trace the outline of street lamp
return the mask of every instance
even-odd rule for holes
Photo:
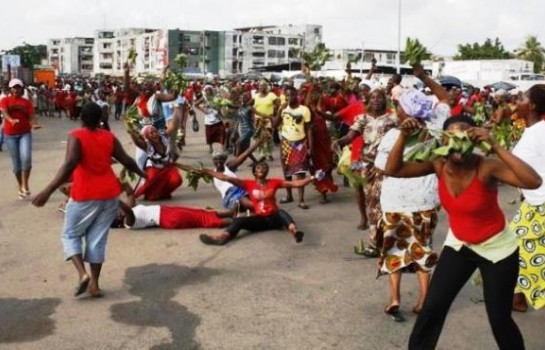
[[[397,51],[396,70],[397,74],[400,74],[400,57],[401,37],[401,0],[398,0],[398,44]]]

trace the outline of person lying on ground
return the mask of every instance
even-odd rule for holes
[[[118,228],[123,227],[131,229],[141,229],[155,227],[159,227],[163,229],[180,229],[203,228],[220,228],[228,226],[232,222],[233,211],[217,211],[181,206],[151,205],[136,205],[133,191],[130,186],[125,186],[124,189],[127,194],[127,202],[120,201],[117,217],[112,224],[111,228]]]

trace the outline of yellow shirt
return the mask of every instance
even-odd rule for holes
[[[305,128],[305,124],[311,122],[311,114],[309,108],[303,105],[299,105],[297,108],[293,109],[289,106],[285,108],[282,112],[281,117],[281,136],[289,141],[298,141],[304,139],[306,136]]]
[[[263,115],[270,117],[274,114],[275,101],[277,97],[273,92],[269,92],[266,96],[262,97],[259,93],[255,95],[254,102],[254,107],[256,111]],[[262,117],[256,115],[257,118]]]

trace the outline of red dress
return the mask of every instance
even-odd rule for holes
[[[315,181],[315,187],[317,191],[321,193],[334,192],[338,191],[338,186],[334,182],[332,175],[332,171],[334,167],[333,157],[333,153],[331,149],[331,139],[325,120],[319,115],[312,112],[313,135],[312,163],[315,170],[323,170],[325,173],[325,177],[320,181]]]
[[[147,142],[148,148],[146,152],[148,155],[145,171],[147,175],[147,180],[135,190],[135,196],[137,198],[143,195],[146,201],[155,201],[165,199],[170,199],[173,192],[179,187],[180,187],[183,181],[178,169],[170,162],[169,151],[169,142],[165,137],[161,136],[161,140],[166,147],[165,150],[165,154],[158,153],[149,142]]]

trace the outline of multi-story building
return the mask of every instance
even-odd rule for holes
[[[368,49],[360,48],[351,48],[349,49],[343,49],[331,50],[331,61],[342,61],[340,62],[356,61],[354,66],[355,66],[362,62],[365,63],[370,63],[374,58],[377,62],[377,64],[386,65],[397,65],[397,50],[391,50]],[[405,61],[405,55],[402,50],[400,53],[400,61],[402,65]],[[363,60],[360,59],[363,55]]]
[[[48,65],[53,66],[59,74],[69,74],[90,75],[93,70],[93,51],[94,39],[92,38],[76,37],[74,38],[52,39],[48,40],[47,51]]]
[[[95,32],[95,38],[94,55],[95,59],[93,73],[117,76],[123,76],[123,64],[128,61],[128,57],[131,50],[135,51],[137,55],[133,69],[135,73],[156,75],[161,73],[164,66],[167,47],[167,42],[165,31],[160,29],[134,28],[126,28],[128,29],[108,30],[100,30]]]
[[[239,73],[245,73],[249,71],[253,68],[261,68],[267,66],[283,64],[288,64],[299,61],[299,53],[302,51],[311,51],[316,45],[322,41],[322,25],[289,25],[287,26],[268,26],[240,28],[225,33],[224,58],[223,69],[222,73],[230,74]]]
[[[177,29],[173,30],[168,30],[167,40],[168,44],[168,57],[171,67],[175,67],[174,58],[181,53],[187,55],[187,63],[184,72],[192,74],[205,74],[209,73],[216,74],[220,73],[222,60],[224,49],[224,32],[212,31],[189,31]]]
[[[123,67],[131,50],[135,50],[137,57],[133,69],[134,74],[142,74],[159,75],[167,61],[175,67],[174,58],[180,53],[187,54],[187,63],[184,72],[203,75],[208,73],[223,75],[237,73],[246,73],[252,69],[273,65],[288,64],[299,61],[300,51],[311,51],[322,39],[322,25],[290,25],[286,26],[273,26],[241,28],[226,32],[212,31],[190,31],[177,29],[169,30],[142,28],[131,28],[112,30],[97,30],[93,38],[53,39],[49,41],[48,50],[49,63],[57,67],[59,73],[100,74],[115,76],[123,76]]]

